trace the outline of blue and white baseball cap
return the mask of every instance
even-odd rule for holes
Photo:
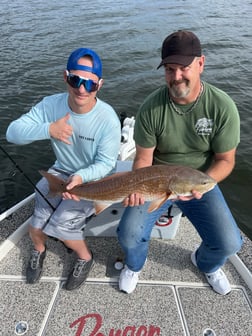
[[[80,70],[87,71],[93,73],[99,77],[100,79],[102,76],[102,63],[99,56],[92,50],[87,48],[79,48],[72,52],[70,56],[69,57],[67,64],[67,69],[68,71],[73,70]],[[82,57],[84,57],[85,56],[89,56],[91,57],[93,62],[93,66],[91,67],[78,64],[78,60]]]

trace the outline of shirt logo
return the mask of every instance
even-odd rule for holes
[[[196,133],[199,135],[210,135],[212,132],[213,121],[212,119],[202,118],[196,122],[195,127]]]
[[[93,141],[94,143],[94,138],[87,137],[85,136],[79,135],[79,138],[85,140],[89,141]]]

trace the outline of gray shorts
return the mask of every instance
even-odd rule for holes
[[[35,207],[31,222],[31,227],[42,229],[45,234],[62,240],[84,240],[84,230],[86,223],[86,219],[95,213],[92,202],[84,200],[77,201],[69,200],[63,200],[60,195],[52,196],[49,194],[49,188],[47,180],[44,177],[35,185],[55,209],[54,211],[52,208],[36,190],[35,195]],[[47,171],[66,180],[69,176],[69,175],[52,168]]]

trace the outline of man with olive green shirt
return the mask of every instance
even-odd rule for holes
[[[224,92],[205,82],[200,78],[204,68],[205,57],[202,55],[200,42],[196,35],[187,31],[178,31],[168,36],[164,41],[162,47],[162,60],[158,68],[164,66],[166,85],[153,92],[144,102],[137,113],[134,134],[136,145],[136,155],[134,160],[133,169],[159,164],[172,164],[189,166],[201,170],[219,182],[225,179],[234,169],[236,148],[240,139],[240,125],[238,111],[232,99]],[[229,256],[237,252],[241,248],[242,240],[238,227],[226,203],[218,185],[202,196],[197,190],[192,190],[192,197],[179,197],[175,200],[176,204],[192,223],[202,239],[201,244],[191,254],[192,263],[204,273],[209,284],[219,294],[224,295],[230,292],[231,288],[227,278],[221,268]],[[172,204],[170,200],[166,201],[159,209],[151,213],[147,212],[149,204],[141,195],[136,193],[128,196],[124,201],[126,207],[118,228],[118,238],[125,255],[125,266],[120,275],[119,282],[119,289],[124,292],[129,293],[133,292],[137,284],[140,272],[146,261],[152,228],[159,217]]]
[[[239,117],[236,106],[227,94],[213,86],[201,81],[202,89],[201,97],[194,108],[193,113],[187,113],[188,105],[179,105],[181,112],[185,111],[184,115],[177,114],[176,110],[169,113],[170,109],[169,96],[166,85],[157,90],[147,98],[141,107],[137,115],[136,122],[136,130],[134,136],[136,143],[143,147],[155,147],[153,158],[153,164],[165,164],[170,163],[189,166],[204,171],[208,168],[212,161],[213,154],[225,152],[237,146],[239,142],[240,133],[239,124]],[[166,105],[161,103],[166,101]]]

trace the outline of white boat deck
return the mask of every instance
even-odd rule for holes
[[[29,219],[15,229],[9,237],[1,237],[0,256],[0,294],[1,322],[0,335],[7,336],[15,335],[38,336],[136,336],[158,335],[167,336],[252,336],[252,280],[249,268],[251,269],[251,241],[246,239],[240,258],[235,256],[225,265],[224,270],[232,285],[232,292],[226,296],[217,295],[208,285],[203,275],[191,264],[190,255],[195,246],[200,242],[200,238],[188,220],[182,216],[174,239],[156,238],[159,232],[162,238],[162,228],[158,227],[154,229],[147,262],[141,274],[139,283],[135,291],[129,295],[120,292],[117,285],[119,272],[114,268],[114,262],[124,258],[115,236],[115,229],[122,210],[119,205],[115,205],[89,222],[87,241],[94,254],[96,263],[84,285],[75,291],[65,291],[62,286],[73,263],[75,255],[69,253],[60,242],[49,240],[47,256],[44,263],[43,275],[40,282],[34,285],[26,285],[24,275],[30,252],[31,244],[27,234]],[[15,215],[2,219],[1,227],[11,226],[26,217],[33,207],[32,200],[28,204],[15,211]],[[14,330],[22,322],[19,331]],[[100,224],[102,230],[96,232]]]

